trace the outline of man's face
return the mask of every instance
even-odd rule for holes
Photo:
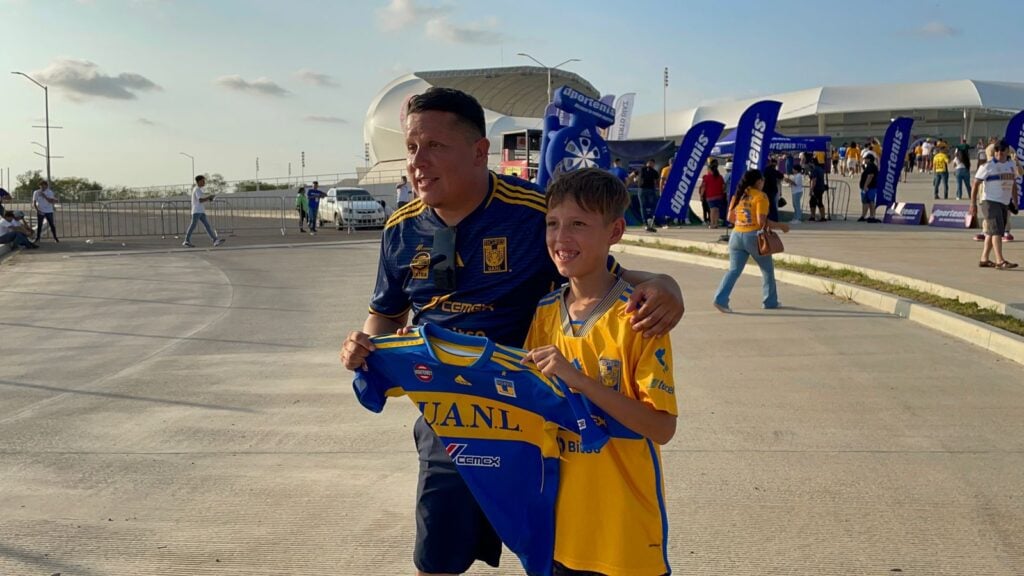
[[[488,139],[478,137],[451,112],[428,111],[408,115],[406,122],[407,171],[409,179],[425,204],[436,209],[455,206],[469,198],[473,186],[478,185],[481,171],[486,171],[489,145]]]
[[[994,155],[996,160],[1000,162],[1005,161],[1007,157],[1007,152],[1005,148],[996,147],[994,150]]]
[[[197,185],[200,187],[204,187],[206,182],[205,179],[201,178],[199,179],[197,179]]]

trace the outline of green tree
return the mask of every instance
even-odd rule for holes
[[[45,180],[38,169],[20,174],[16,177],[18,184],[12,192],[15,201],[22,202],[26,202],[30,201],[34,191],[38,189],[41,182]]]
[[[226,191],[226,185],[224,177],[219,173],[212,173],[207,176],[206,181],[206,189],[211,193],[220,194]]]
[[[258,189],[256,181],[240,181],[235,186],[235,192],[245,192],[261,190],[273,190],[279,188],[280,184],[274,184],[262,181],[258,182]]]

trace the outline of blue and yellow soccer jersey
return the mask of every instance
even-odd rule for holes
[[[598,424],[611,435],[607,444],[597,452],[581,446],[579,436],[569,431],[559,431],[559,443],[562,450],[561,486],[556,506],[556,536],[555,559],[570,568],[615,576],[651,576],[670,573],[667,557],[667,521],[659,445],[628,429],[581,396]],[[670,337],[644,338],[632,329],[625,309],[632,289],[627,282],[620,280],[584,323],[575,326],[564,303],[565,287],[547,296],[538,305],[526,343],[526,349],[553,344],[585,374],[655,410],[677,415]]]
[[[480,337],[464,336],[427,323],[404,336],[392,335],[372,338],[377,349],[367,357],[368,370],[358,372],[353,385],[358,400],[369,410],[381,412],[388,396],[408,395],[446,447],[449,456],[502,541],[517,555],[530,574],[550,574],[554,544],[554,507],[559,481],[558,429],[571,429],[587,448],[599,450],[608,437],[594,424],[582,401],[563,384],[521,364],[525,352]]]
[[[563,281],[548,256],[545,241],[545,198],[540,189],[522,180],[491,173],[489,193],[481,205],[455,227],[456,289],[444,290],[435,285],[431,261],[434,233],[448,226],[418,198],[398,210],[388,220],[384,231],[375,290],[370,303],[370,312],[387,317],[399,317],[411,309],[413,325],[431,323],[467,334],[486,337],[505,345],[522,346],[537,302]],[[610,269],[616,270],[615,260],[610,260]]]

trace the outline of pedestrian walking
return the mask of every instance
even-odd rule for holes
[[[45,180],[40,182],[40,187],[33,194],[31,202],[37,214],[37,224],[34,242],[39,243],[42,234],[44,221],[48,223],[53,238],[55,242],[59,242],[55,222],[55,206],[58,201],[56,193],[49,187],[49,183]]]
[[[945,146],[937,147],[937,151],[932,158],[932,164],[934,172],[933,181],[934,199],[939,199],[939,186],[942,185],[943,189],[943,199],[948,199],[949,183],[949,157]]]
[[[396,185],[396,204],[398,209],[400,209],[411,201],[412,197],[412,188],[408,181],[407,176],[403,175],[399,184]]]
[[[298,213],[299,225],[299,229],[300,233],[305,233],[304,225],[309,219],[309,206],[304,187],[301,186],[297,189],[297,193],[295,201],[295,208]]]
[[[769,208],[769,197],[762,191],[764,177],[760,170],[748,170],[743,174],[729,207],[728,218],[735,225],[729,240],[730,267],[722,279],[714,298],[714,305],[720,312],[731,313],[730,296],[750,257],[754,259],[762,272],[762,307],[766,309],[774,309],[780,306],[774,274],[774,263],[771,255],[761,256],[758,249],[758,232],[764,229],[780,230],[784,233],[790,231],[787,224],[774,222],[768,218]]]
[[[205,178],[202,174],[195,178],[196,185],[193,190],[191,196],[191,221],[182,246],[190,248],[194,246],[191,241],[192,235],[199,223],[202,223],[214,246],[218,246],[224,243],[224,240],[220,238],[209,222],[203,205],[215,199],[215,194],[205,195]]]
[[[318,213],[320,200],[327,195],[318,189],[318,181],[313,181],[311,187],[306,190],[306,194],[308,203],[308,223],[310,230],[310,235],[316,235],[316,231],[319,223]]]
[[[989,161],[979,167],[972,187],[970,213],[973,216],[980,213],[984,237],[982,253],[979,266],[984,268],[1009,269],[1016,268],[1018,264],[1007,261],[1003,254],[1003,236],[1007,231],[1010,207],[1015,211],[1019,205],[1019,192],[1016,181],[1016,167],[1007,157],[1008,146],[1005,140],[997,143],[992,149]],[[989,259],[991,252],[996,257],[995,263]]]

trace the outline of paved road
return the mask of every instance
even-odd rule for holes
[[[5,338],[0,397],[0,574],[22,575],[409,574],[415,463],[411,435],[414,410],[409,402],[395,401],[379,416],[358,407],[334,354],[343,332],[361,323],[375,271],[376,244],[353,244],[114,255],[88,253],[16,255],[0,264],[0,322]],[[898,319],[792,287],[780,287],[787,309],[765,313],[756,308],[759,289],[750,278],[742,279],[732,302],[741,315],[722,316],[708,305],[719,271],[624,256],[627,266],[671,271],[685,287],[690,310],[674,335],[682,425],[665,452],[673,566],[678,574],[1024,574],[1024,371],[1010,363]],[[511,555],[503,568],[472,574],[521,574]]]

